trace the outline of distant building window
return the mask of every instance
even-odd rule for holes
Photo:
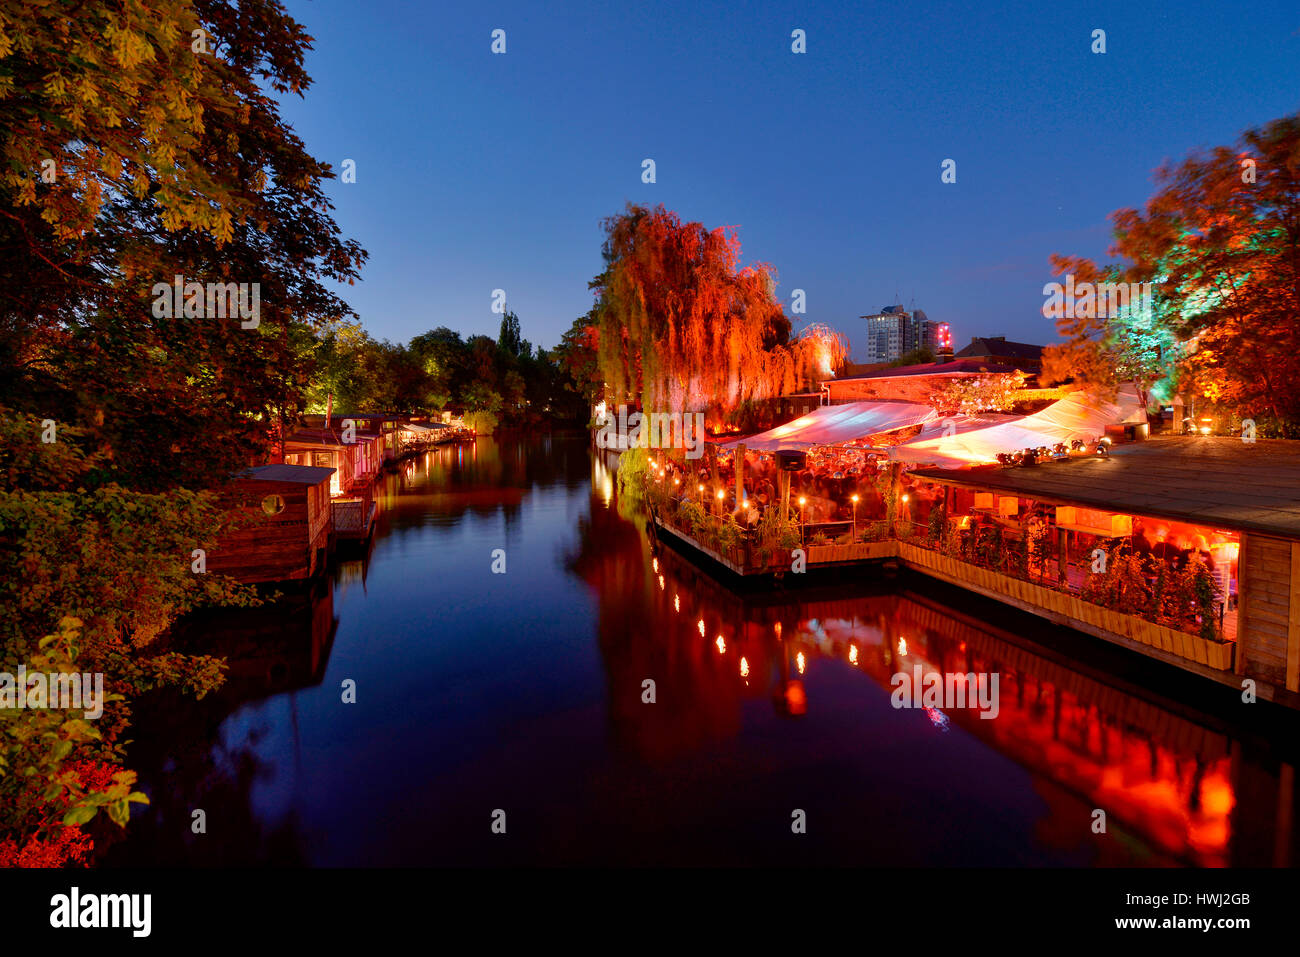
[[[261,506],[263,511],[269,516],[274,516],[279,514],[285,509],[285,502],[282,496],[277,494],[273,494],[265,497],[262,501]]]

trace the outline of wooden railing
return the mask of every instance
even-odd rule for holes
[[[1047,617],[1058,617],[1075,626],[1083,625],[1086,631],[1099,631],[1127,638],[1161,651],[1219,671],[1232,670],[1235,643],[1231,641],[1216,641],[1151,622],[1135,615],[1120,612],[1086,601],[1076,594],[1017,578],[908,542],[897,542],[898,556],[903,563],[933,576],[1040,614],[1047,611]]]

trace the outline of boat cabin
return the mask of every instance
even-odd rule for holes
[[[208,572],[226,575],[245,583],[276,582],[310,578],[324,569],[329,548],[331,531],[330,483],[335,469],[294,465],[266,465],[243,472],[232,481],[241,500],[245,521],[239,528],[227,533],[209,553],[206,560]]]

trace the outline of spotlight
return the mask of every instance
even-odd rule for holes
[[[1037,450],[1030,448],[1025,448],[1022,454],[1022,465],[1028,467],[1037,465]]]
[[[1013,467],[1016,464],[1012,455],[1005,452],[1001,452],[996,454],[996,460],[1002,467],[1007,468]]]
[[[1071,451],[1083,451],[1086,447],[1086,443],[1081,439],[1076,438],[1071,441],[1070,446]]]
[[[1109,458],[1109,450],[1110,442],[1105,439],[1099,439],[1094,446],[1093,452],[1100,457],[1105,458]]]

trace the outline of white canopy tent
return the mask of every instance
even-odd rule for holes
[[[844,445],[870,436],[924,424],[936,418],[934,410],[926,405],[902,402],[863,401],[839,405],[823,406],[788,423],[747,438],[719,444],[720,449],[734,449],[740,444],[753,451],[774,451],[780,449],[806,449],[814,447]]]
[[[891,459],[895,461],[955,468],[996,462],[996,454],[1069,442],[1075,439],[1091,442],[1104,435],[1106,426],[1120,420],[1120,408],[1110,403],[1092,401],[1079,392],[1058,401],[1037,413],[990,425],[979,426],[975,421],[981,417],[953,417],[933,424],[913,440],[888,450]],[[945,429],[945,423],[952,423],[953,427]]]

